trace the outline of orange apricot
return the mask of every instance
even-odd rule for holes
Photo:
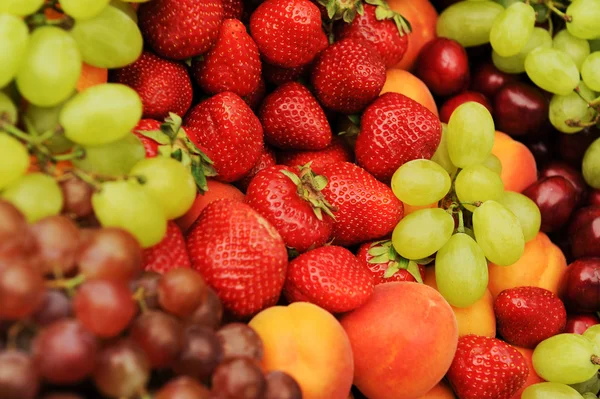
[[[446,381],[443,380],[423,396],[422,396],[417,399],[455,399],[456,397],[453,391],[450,386]]]
[[[529,369],[529,374],[527,379],[525,383],[510,399],[521,399],[522,393],[528,386],[545,381],[537,375],[533,366],[532,359],[533,350],[531,349],[523,348],[514,346],[514,348],[518,350],[524,357],[526,362]]]
[[[430,91],[425,83],[408,71],[399,69],[388,69],[386,73],[386,82],[380,94],[391,92],[403,94],[418,102],[427,108],[437,116],[439,115],[436,103]]]
[[[537,180],[537,168],[535,158],[529,149],[523,144],[514,140],[506,134],[498,131],[496,131],[492,153],[500,159],[502,166],[501,178],[507,191],[512,191],[521,192],[530,185]]]

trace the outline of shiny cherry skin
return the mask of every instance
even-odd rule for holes
[[[568,180],[572,184],[576,191],[577,195],[577,205],[581,204],[585,199],[585,197],[587,186],[580,172],[576,169],[565,162],[553,161],[548,164],[541,170],[539,175],[540,177],[561,176]]]
[[[563,297],[565,304],[570,311],[585,313],[591,313],[600,310],[600,258],[587,258],[577,260],[569,265],[563,279]]]
[[[461,93],[448,99],[442,106],[440,112],[440,120],[445,123],[447,123],[451,115],[457,107],[467,102],[476,102],[481,104],[485,106],[491,114],[493,112],[492,107],[488,99],[482,94],[477,92],[471,91],[465,91]]]
[[[548,117],[548,109],[549,105],[548,101],[542,93],[536,88],[530,85],[518,82],[512,82],[504,85],[496,94],[494,98],[494,115],[497,129],[512,136],[534,135],[538,133],[544,122]]]
[[[600,206],[596,206],[592,205],[578,209],[574,214],[569,224],[568,233],[569,235],[573,235],[584,226],[592,221],[596,218],[600,217]]]
[[[513,75],[505,73],[497,69],[491,62],[487,62],[478,67],[474,72],[471,81],[470,89],[482,93],[488,98],[494,98],[497,92],[506,84],[510,82],[516,82],[516,77]]]
[[[577,193],[574,187],[566,178],[559,176],[550,176],[538,180],[523,191],[523,194],[527,196],[535,202],[539,208],[541,213],[541,231],[546,232],[552,232],[557,230],[566,224],[575,208],[577,197]]]
[[[587,198],[587,202],[589,205],[596,206],[600,206],[600,189],[596,189],[589,192]]]
[[[556,135],[559,153],[561,159],[566,162],[577,168],[581,168],[582,159],[587,149],[593,141],[600,137],[600,129],[594,126],[595,127],[589,127],[575,134],[570,134],[560,133]]]
[[[538,168],[540,168],[548,164],[554,160],[556,151],[553,145],[552,146],[553,142],[546,137],[536,137],[531,140],[527,140],[526,145],[533,155],[536,161]]]
[[[439,96],[448,96],[460,92],[468,86],[469,76],[469,63],[466,51],[459,43],[453,40],[445,38],[436,38],[423,47],[419,55],[416,68],[417,76],[424,81],[433,93]]]
[[[595,314],[591,313],[584,313],[580,314],[576,314],[568,315],[564,333],[569,333],[582,334],[590,327],[597,324],[600,324],[600,320]]]
[[[600,216],[597,211],[598,207],[593,207],[595,209],[593,216],[590,217],[587,222],[585,221],[574,220],[573,224],[579,222],[578,228],[573,228],[573,232],[570,236],[571,252],[575,259],[587,257],[600,257]]]

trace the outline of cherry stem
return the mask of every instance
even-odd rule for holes
[[[77,287],[84,283],[86,278],[83,274],[81,274],[69,279],[64,279],[46,280],[46,287],[51,288],[59,289],[63,289],[72,294]]]
[[[596,356],[598,355],[593,354],[590,359],[592,363],[596,365],[600,365],[600,356]]]
[[[558,8],[554,1],[550,0],[546,0],[545,3],[546,7],[559,16],[567,22],[571,22],[572,21],[572,17],[566,14],[560,10]]]
[[[148,309],[148,307],[145,300],[145,291],[144,287],[138,287],[134,293],[133,295],[133,299],[137,302],[142,312],[146,312]]]

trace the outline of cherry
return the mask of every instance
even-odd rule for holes
[[[526,144],[528,148],[534,156],[536,163],[539,167],[546,165],[554,159],[555,159],[555,148],[549,141],[546,137],[536,137],[532,140],[528,140]]]
[[[447,123],[451,115],[457,107],[467,102],[475,102],[479,103],[483,105],[492,113],[492,107],[490,103],[486,97],[482,94],[477,92],[470,91],[466,91],[448,99],[442,106],[440,112],[440,120],[445,123]]]
[[[470,89],[484,94],[488,98],[493,98],[500,89],[506,84],[510,82],[515,82],[516,78],[512,75],[503,72],[499,70],[490,62],[487,62],[476,69],[471,80]]]
[[[576,191],[577,195],[577,204],[580,204],[585,198],[586,184],[580,172],[565,162],[555,161],[546,165],[540,172],[540,177],[561,176],[568,180],[572,184]]]
[[[594,126],[595,127],[589,127],[575,134],[569,134],[561,133],[557,135],[558,139],[559,156],[566,162],[577,168],[581,168],[581,163],[585,152],[591,143],[596,139],[600,137],[600,129]]]
[[[590,205],[596,206],[600,206],[600,189],[597,189],[590,191],[587,198],[587,203]]]
[[[436,38],[423,47],[418,58],[416,70],[417,75],[424,81],[434,94],[441,96],[448,96],[459,92],[467,87],[469,78],[469,67],[467,54],[464,48],[457,42],[453,40],[445,38]]]
[[[518,136],[538,133],[544,122],[548,117],[548,111],[549,103],[543,94],[537,89],[530,85],[518,82],[512,82],[504,85],[497,93],[494,98],[494,111],[495,121],[498,129],[510,135],[516,135]]]
[[[575,314],[567,316],[567,322],[565,328],[564,333],[569,333],[582,334],[590,327],[597,324],[600,324],[600,320],[595,314],[591,313],[585,313],[581,314]]]
[[[582,215],[573,220],[570,237],[571,249],[572,255],[577,259],[584,257],[600,257],[600,207],[588,207],[581,210]]]
[[[564,297],[565,305],[572,311],[585,313],[586,312],[594,312],[600,310],[600,258],[587,258],[577,260],[569,265],[566,272],[563,280],[564,288]]]
[[[522,192],[535,202],[540,210],[542,219],[541,224],[541,231],[546,232],[551,232],[557,230],[566,224],[575,208],[577,197],[577,193],[574,187],[566,178],[559,176],[549,176],[541,179],[535,182]]]

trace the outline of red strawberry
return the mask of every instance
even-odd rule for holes
[[[402,16],[390,9],[385,0],[367,0],[367,4],[364,5],[364,13],[358,14],[350,24],[340,20],[337,26],[336,38],[339,40],[350,38],[357,39],[362,39],[370,43],[374,47],[381,57],[387,67],[392,67],[399,63],[408,49],[408,35],[410,28]]]
[[[234,18],[241,21],[244,10],[244,5],[243,0],[223,0],[224,16],[225,19]]]
[[[297,169],[277,165],[262,170],[253,178],[246,192],[245,202],[267,219],[279,232],[288,248],[293,249],[300,253],[325,244],[331,235],[333,223],[331,207],[323,197],[321,193],[322,188],[327,184],[327,180],[321,176],[315,176],[309,167]]]
[[[266,97],[259,112],[259,116],[262,123],[266,142],[281,149],[314,150],[322,149],[328,146],[333,138],[330,126],[324,111],[308,89],[299,83],[291,82],[279,87],[272,93]]]
[[[460,399],[508,399],[524,385],[529,373],[529,369],[524,357],[518,350],[499,339],[474,335],[467,335],[459,338],[456,354],[448,372],[447,377],[455,392]]]
[[[333,234],[334,242],[339,245],[347,246],[381,238],[390,234],[402,217],[404,212],[403,204],[394,195],[391,188],[380,182],[363,169],[353,164],[345,162],[338,162],[312,169],[317,173],[325,176],[328,180],[328,184],[322,191],[326,200],[336,208]]]
[[[191,66],[192,75],[201,88],[206,92],[213,94],[230,91],[242,96],[248,95],[254,91],[260,83],[261,75],[261,61],[257,46],[247,32],[245,26],[237,19],[226,19],[221,26],[218,38],[215,44],[203,57],[194,59]]]
[[[325,107],[338,112],[349,114],[356,113],[362,110],[380,94],[386,79],[386,68],[381,58],[371,45],[363,41],[352,39],[347,39],[336,43],[324,50],[316,61],[311,77],[312,84],[317,98]]]
[[[330,145],[322,150],[310,151],[283,151],[278,153],[278,158],[279,164],[285,165],[293,167],[306,165],[310,162],[312,168],[322,167],[331,163],[340,162],[351,162],[353,159],[353,155],[352,151],[342,138],[334,136]]]
[[[191,267],[190,259],[186,247],[185,240],[181,231],[175,222],[169,221],[167,227],[167,231],[165,237],[157,244],[149,248],[143,250],[143,270],[156,272],[162,274],[174,268],[185,267]]]
[[[422,282],[425,277],[425,268],[421,265],[403,258],[396,252],[390,240],[385,240],[366,243],[360,246],[356,255],[359,261],[366,269],[370,271],[374,279],[374,284],[377,285],[390,282],[399,281]]]
[[[267,81],[275,85],[279,86],[285,83],[292,82],[297,80],[304,76],[309,71],[311,64],[306,64],[299,67],[291,68],[284,68],[266,63],[263,63],[263,75]]]
[[[251,34],[264,58],[268,63],[279,66],[289,68],[299,67],[310,63],[321,50],[327,38],[322,28],[321,16],[318,7],[308,0],[266,0],[255,10],[250,19],[250,28]]]
[[[243,179],[239,181],[237,185],[245,192],[247,189],[252,179],[262,170],[277,164],[275,154],[271,148],[265,146],[258,161],[247,175]]]
[[[256,111],[262,103],[267,93],[266,85],[264,79],[260,78],[259,84],[253,92],[248,95],[243,97],[244,100],[249,106],[253,111]]]
[[[200,55],[209,50],[216,40],[218,35],[219,29],[224,17],[224,9],[222,0],[154,0],[143,4],[138,9],[139,24],[145,40],[156,52],[164,57],[181,60]]]
[[[214,289],[226,308],[239,317],[250,316],[269,306],[275,305],[280,296],[285,279],[287,266],[287,251],[282,238],[274,227],[248,205],[234,200],[222,199],[210,203],[203,211],[192,227],[186,241],[193,268],[199,271],[210,286]]]
[[[357,163],[363,167],[381,181],[389,181],[394,173],[400,166],[409,161],[420,158],[430,159],[436,151],[441,139],[442,128],[439,119],[425,107],[408,97],[397,93],[385,93],[372,103],[368,107],[362,115],[360,131],[356,142],[355,151]]]
[[[373,280],[367,269],[362,266],[351,252],[343,247],[333,246],[324,246],[302,254],[290,262],[284,292],[286,297],[290,302],[307,301],[315,304],[332,313],[340,313],[350,311],[364,304],[372,294],[374,289]]]
[[[187,115],[184,126],[191,140],[198,146],[206,150],[207,154],[214,163],[218,179],[225,182],[233,182],[245,176],[257,162],[263,149],[263,132],[261,123],[241,97],[231,92],[223,92],[212,97],[195,106]]]
[[[525,348],[533,348],[542,341],[563,331],[566,324],[566,311],[563,302],[553,293],[545,289],[537,287],[517,287],[504,290],[496,297],[494,304],[494,311],[497,321],[498,332],[508,343]]]
[[[154,140],[140,133],[140,132],[144,132],[155,131],[160,130],[161,126],[161,122],[153,119],[141,119],[138,123],[134,129],[133,128],[133,133],[139,138],[143,145],[146,153],[146,158],[150,158],[154,157],[158,155],[158,150],[159,144]]]
[[[183,116],[187,112],[191,105],[193,93],[191,80],[184,64],[159,57],[145,50],[140,57],[134,63],[113,72],[112,80],[132,87],[139,95],[143,104],[143,117],[162,120],[168,116],[170,112]]]

